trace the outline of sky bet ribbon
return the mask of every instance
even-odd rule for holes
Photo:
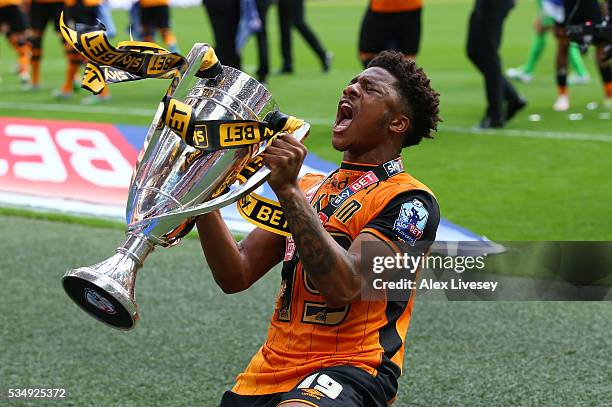
[[[293,131],[302,125],[303,121],[276,111],[269,113],[263,121],[243,120],[196,120],[192,106],[171,97],[164,97],[164,110],[162,116],[164,124],[180,136],[185,143],[199,150],[208,151],[214,151],[222,149],[238,148],[259,143],[266,140],[270,140],[276,133],[283,131]]]
[[[60,17],[60,30],[66,42],[89,61],[85,69],[82,87],[95,94],[99,94],[107,84],[151,78],[174,78],[178,68],[185,62],[185,58],[178,54],[170,52],[154,43],[130,41],[120,42],[117,48],[110,44],[103,25],[89,26],[82,24],[76,24],[76,31],[66,25],[62,13]]]

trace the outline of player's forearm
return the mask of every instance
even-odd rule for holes
[[[329,233],[325,230],[315,212],[297,186],[286,189],[283,193],[277,193],[290,229],[292,231],[298,253],[303,266],[310,279],[331,307],[338,307],[346,305],[357,297],[360,287],[360,280],[355,260],[349,253],[333,240]]]
[[[229,293],[233,293],[241,291],[247,288],[251,284],[247,279],[248,274],[245,268],[244,260],[239,246],[224,222],[219,212],[217,211],[200,216],[196,224],[202,248],[208,264],[212,272],[214,279],[224,292]]]

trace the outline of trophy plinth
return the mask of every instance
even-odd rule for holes
[[[68,271],[62,279],[63,287],[72,300],[93,317],[118,329],[129,330],[134,326],[139,317],[134,295],[135,280],[138,269],[142,266],[144,260],[154,247],[145,237],[129,235],[125,243],[117,249],[115,255],[104,261],[89,267],[82,267]]]

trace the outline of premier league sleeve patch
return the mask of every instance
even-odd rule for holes
[[[414,246],[415,243],[423,234],[429,215],[422,202],[414,198],[412,201],[402,204],[398,216],[393,225],[393,231],[403,240]]]

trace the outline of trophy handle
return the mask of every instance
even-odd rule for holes
[[[188,218],[200,215],[217,210],[234,203],[244,196],[250,193],[264,183],[271,172],[267,167],[263,166],[244,183],[217,197],[189,209],[180,209],[148,218],[147,222],[154,220],[184,220]],[[295,138],[299,141],[303,141],[310,131],[310,124],[305,122],[304,124],[290,134],[290,136]]]

